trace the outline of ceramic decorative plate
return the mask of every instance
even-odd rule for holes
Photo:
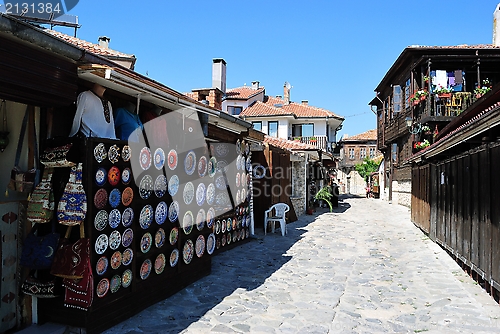
[[[104,209],[105,205],[106,206],[108,198],[108,194],[106,190],[104,188],[100,188],[96,193],[94,197],[94,205],[95,205],[97,209]]]
[[[161,228],[159,228],[155,235],[155,246],[158,248],[162,247],[164,245],[166,237],[165,231]]]
[[[142,229],[148,229],[151,224],[153,220],[154,215],[154,211],[151,205],[150,206],[149,204],[144,206],[141,210],[139,218],[139,222]]]
[[[117,208],[121,201],[121,194],[119,189],[117,188],[115,188],[110,192],[109,197],[109,204],[110,204],[112,208]]]
[[[128,168],[124,168],[122,172],[121,179],[123,184],[128,185],[130,183],[131,177],[131,172],[130,168],[126,167]]]
[[[221,221],[219,220],[217,220],[215,224],[215,233],[218,234],[220,233],[221,229]]]
[[[224,233],[226,232],[227,223],[225,219],[224,218],[221,222],[221,232]]]
[[[109,279],[105,278],[102,278],[97,285],[96,292],[97,296],[101,298],[105,296],[108,293],[109,289],[110,283]]]
[[[168,183],[168,191],[171,196],[175,196],[178,191],[179,187],[179,177],[176,175],[172,175]]]
[[[159,198],[163,197],[165,194],[167,190],[167,178],[163,175],[159,175],[156,179],[154,185],[154,189],[155,195]]]
[[[192,182],[187,182],[184,187],[183,196],[184,203],[188,205],[193,201],[195,194],[194,186]]]
[[[101,167],[96,172],[95,177],[95,181],[98,186],[103,186],[106,182],[107,179],[106,175],[107,175],[106,169],[105,169]]]
[[[165,154],[162,148],[158,148],[155,150],[154,157],[154,164],[156,169],[161,170],[163,167],[165,163]]]
[[[107,157],[107,152],[104,144],[103,143],[99,143],[94,149],[94,156],[96,160],[98,163],[102,163]]]
[[[208,254],[211,255],[212,255],[215,249],[216,241],[215,235],[212,233],[210,233],[207,238],[206,243],[206,249]]]
[[[219,249],[221,246],[221,237],[217,237],[216,240],[216,249]]]
[[[206,247],[205,240],[205,239],[203,235],[199,235],[195,243],[195,251],[198,258],[202,257],[205,251],[205,245]]]
[[[121,201],[122,199],[122,204],[125,206],[129,206],[132,202],[134,195],[133,191],[131,187],[128,187],[123,190]]]
[[[115,230],[110,235],[108,239],[109,243],[109,248],[113,250],[116,250],[121,244],[121,234],[119,231]]]
[[[167,162],[170,169],[170,170],[174,170],[177,167],[178,159],[176,150],[172,149],[171,149],[168,154],[167,158],[168,158]]]
[[[241,186],[241,187],[245,187],[246,185],[246,175],[248,175],[244,172],[242,172],[240,176],[241,180],[240,182]]]
[[[122,258],[122,265],[126,266],[131,264],[131,263],[133,259],[133,252],[131,248],[127,248],[123,251]]]
[[[226,183],[224,175],[220,175],[215,178],[215,185],[217,189],[221,190],[225,190],[226,188]]]
[[[198,163],[198,174],[200,178],[202,178],[206,175],[208,164],[206,156],[201,156]]]
[[[119,168],[115,166],[112,166],[109,170],[107,175],[108,179],[108,181],[112,186],[116,186],[119,183],[121,174]]]
[[[119,162],[118,161],[120,156],[119,150],[121,149],[115,144],[109,148],[108,154],[108,158],[112,164]]]
[[[154,267],[156,274],[160,274],[164,271],[166,259],[165,260],[165,255],[161,253],[161,254],[158,255],[155,261],[155,265]]]
[[[232,242],[231,233],[227,233],[226,240],[226,244],[228,245]]]
[[[132,279],[132,271],[129,269],[128,269],[124,271],[122,275],[122,287],[125,288],[129,287],[131,283]]]
[[[134,234],[132,229],[131,228],[127,228],[123,233],[122,238],[122,245],[125,247],[129,247],[132,243]]]
[[[168,208],[166,203],[162,201],[163,202],[158,203],[158,204],[155,210],[155,220],[157,224],[162,225],[165,221],[167,217]]]
[[[149,148],[147,147],[143,147],[140,152],[139,157],[139,162],[142,169],[145,170],[149,169],[151,165],[151,152]]]
[[[115,228],[120,224],[121,220],[121,214],[119,210],[117,209],[113,209],[110,213],[108,218],[110,227],[114,229]]]
[[[214,145],[215,147],[215,155],[218,157],[225,157],[229,152],[229,145],[225,143],[218,143]]]
[[[107,250],[108,246],[108,238],[106,234],[101,234],[96,240],[95,245],[95,249],[96,253],[100,255],[104,253]]]
[[[178,218],[179,210],[180,212],[179,204],[177,201],[173,201],[169,206],[168,215],[170,222],[175,222]]]
[[[221,192],[217,194],[215,199],[215,203],[220,206],[224,206],[229,204],[230,202],[229,195],[225,192]]]
[[[123,213],[122,216],[122,224],[124,227],[128,227],[132,224],[134,217],[134,212],[132,208],[126,208]]]
[[[251,150],[250,143],[248,142],[246,142],[245,145],[244,153],[247,155],[251,154],[250,153],[250,148]]]
[[[140,271],[140,276],[143,280],[147,279],[150,273],[152,268],[152,264],[150,259],[146,259],[141,266]]]
[[[114,269],[118,269],[122,263],[122,255],[120,251],[115,251],[111,257],[110,264],[113,270]]]
[[[239,139],[238,139],[235,145],[236,150],[236,154],[239,155],[240,155],[242,151],[241,150],[241,143]]]
[[[236,173],[236,176],[235,181],[236,187],[240,187],[240,182],[241,180],[240,173]]]
[[[152,243],[152,235],[148,232],[146,233],[145,233],[141,239],[140,246],[142,253],[146,253],[150,250]]]
[[[217,168],[216,166],[217,173],[228,172],[228,165],[227,161],[223,160],[219,160],[217,163]]]
[[[96,215],[94,219],[94,225],[97,231],[103,231],[106,227],[108,223],[108,215],[106,211],[104,210],[100,210]]]
[[[261,179],[265,177],[266,175],[266,170],[264,166],[260,165],[255,165],[253,169],[253,177],[256,179]]]
[[[170,265],[171,267],[175,267],[177,265],[179,257],[179,250],[177,249],[173,249],[170,256]]]
[[[235,230],[237,229],[238,221],[235,216],[232,220],[232,229]]]
[[[183,218],[182,227],[185,234],[188,235],[190,234],[193,228],[194,223],[194,219],[193,215],[191,211],[187,211],[184,216]]]
[[[239,240],[238,236],[239,234],[239,232],[235,231],[233,231],[232,236],[232,241],[233,243]]]
[[[249,172],[253,171],[252,170],[251,157],[247,157],[246,162],[246,170]]]
[[[110,289],[111,293],[116,293],[119,289],[121,285],[121,276],[117,275],[114,275],[111,279],[110,284]]]
[[[240,201],[243,202],[246,200],[247,193],[246,195],[246,189],[244,188],[242,189],[241,190]]]
[[[238,205],[241,201],[240,194],[240,190],[238,189],[236,193],[235,200],[235,205]]]
[[[96,267],[96,271],[97,275],[103,275],[107,270],[109,262],[106,256],[101,256],[97,262]]]
[[[226,244],[226,236],[224,233],[221,238],[221,245],[223,248]]]
[[[126,145],[124,145],[122,149],[122,154],[121,152],[122,159],[124,162],[128,162],[130,160],[131,156],[131,150],[130,146]]]
[[[154,186],[152,177],[149,175],[144,175],[140,182],[139,187],[139,194],[142,199],[148,199],[151,195],[153,191]]]
[[[251,183],[251,174],[247,174],[246,177],[246,181],[247,187],[250,187]]]
[[[177,227],[173,227],[171,231],[170,230],[169,241],[171,245],[175,245],[177,243],[178,237],[179,232]]]
[[[211,157],[209,160],[207,168],[209,177],[214,177],[215,174],[217,169],[217,160],[215,157]]]
[[[185,264],[189,264],[191,261],[193,257],[194,251],[194,246],[192,240],[188,239],[185,243],[183,249],[183,259]]]
[[[215,185],[212,183],[210,183],[207,188],[206,193],[206,200],[208,205],[213,205],[215,197]]]
[[[206,193],[206,188],[204,183],[200,183],[197,188],[196,193],[196,201],[198,205],[198,206],[202,206],[204,204]]]
[[[237,170],[240,170],[241,166],[241,160],[243,157],[239,155],[238,155],[236,159],[236,166]]]
[[[213,207],[211,207],[207,212],[206,220],[207,224],[207,227],[211,229],[212,228],[213,228],[215,217],[215,211]]]
[[[186,156],[184,161],[184,165],[185,171],[187,175],[191,175],[193,174],[195,169],[196,169],[196,155],[194,151],[189,151]]]
[[[205,225],[206,217],[206,215],[205,211],[202,207],[198,212],[196,220],[196,224],[198,231],[204,230],[203,229]]]
[[[227,224],[226,230],[229,232],[230,231],[231,231],[233,223],[233,222],[232,218],[227,218],[226,224]]]

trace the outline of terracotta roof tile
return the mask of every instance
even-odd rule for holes
[[[344,137],[341,141],[343,142],[354,141],[364,141],[377,140],[377,130],[375,129],[371,129],[373,130],[369,130],[360,134],[359,134],[345,138]]]
[[[289,151],[296,150],[316,150],[319,149],[315,146],[310,144],[304,143],[298,141],[294,141],[281,138],[274,137],[267,135],[265,135],[264,140],[265,143],[275,146],[279,148],[289,150]]]
[[[244,87],[239,87],[230,89],[226,91],[226,99],[248,99],[264,91],[265,90],[264,86],[257,89],[253,89],[252,87],[246,86],[242,86]]]
[[[413,49],[466,49],[499,49],[500,47],[500,46],[496,46],[492,44],[477,44],[473,45],[461,44],[462,45],[448,46],[434,46],[418,45],[414,45],[408,46],[408,48]]]
[[[287,110],[283,108],[274,106],[260,101],[256,101],[256,102],[242,112],[240,113],[240,117],[244,116],[248,117],[267,116],[294,116],[294,114]]]

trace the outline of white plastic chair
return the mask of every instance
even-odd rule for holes
[[[282,236],[285,236],[286,232],[286,214],[290,209],[288,205],[284,203],[278,203],[273,205],[270,209],[265,211],[264,226],[264,231],[266,236],[268,223],[272,223],[272,233],[276,232],[275,231],[275,223],[279,221]]]

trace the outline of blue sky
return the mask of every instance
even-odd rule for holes
[[[387,71],[406,46],[417,45],[492,44],[493,12],[500,0],[443,0],[395,1],[391,0],[367,1],[346,0],[316,1],[190,1],[105,1],[81,0],[69,14],[78,15],[81,26],[76,36],[95,43],[102,34],[111,38],[110,48],[137,56],[136,71],[181,92],[211,86],[211,66],[213,58],[224,58],[227,62],[227,88],[239,87],[257,80],[265,87],[267,95],[282,95],[284,81],[292,84],[291,99],[297,102],[308,100],[310,105],[327,109],[345,117],[344,126],[340,134],[354,135],[376,127],[376,120],[368,105],[375,95],[374,90]],[[62,32],[72,34],[72,29],[58,28]]]

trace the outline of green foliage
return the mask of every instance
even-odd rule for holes
[[[333,195],[332,195],[330,186],[326,186],[324,187],[318,191],[314,197],[317,200],[322,200],[326,202],[329,206],[330,208],[330,212],[334,211],[333,210],[332,204],[330,200]]]
[[[367,157],[362,162],[355,165],[355,169],[365,181],[368,181],[371,173],[377,171],[379,164],[380,163]]]

